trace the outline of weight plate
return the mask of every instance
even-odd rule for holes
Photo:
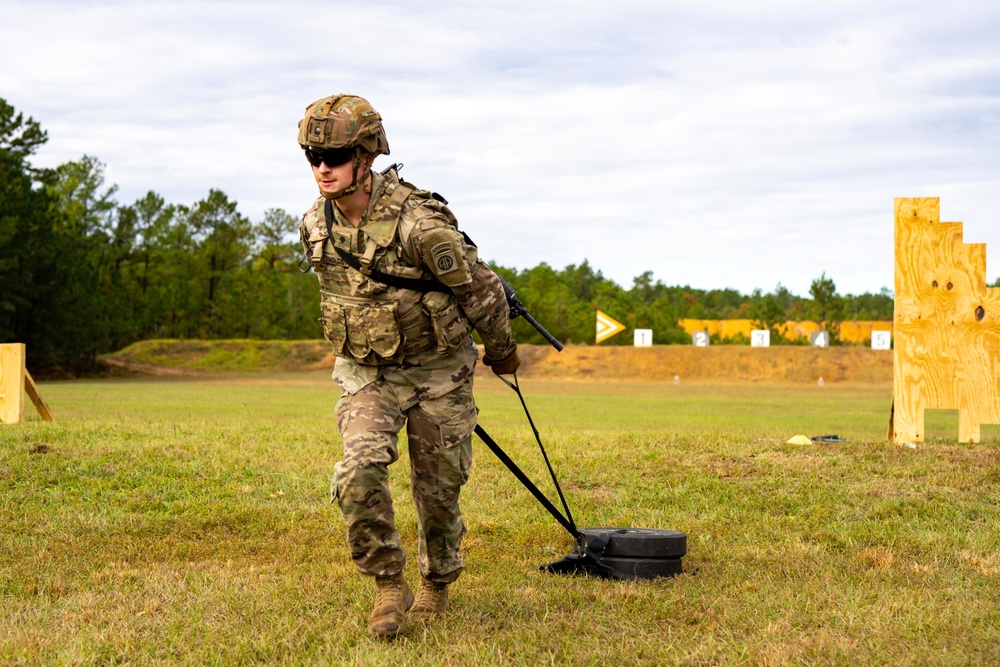
[[[589,546],[597,539],[610,535],[607,545],[600,555],[629,558],[677,558],[686,555],[686,535],[679,531],[636,528],[583,528],[579,530],[584,535]]]
[[[601,556],[600,562],[611,569],[629,579],[651,579],[659,577],[671,577],[682,573],[682,563],[681,558],[632,558]]]

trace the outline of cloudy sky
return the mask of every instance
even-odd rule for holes
[[[940,196],[943,220],[965,222],[965,242],[987,244],[990,281],[1000,275],[1000,4],[977,1],[616,0],[254,1],[0,0],[0,97],[47,128],[50,140],[34,159],[37,166],[52,166],[90,154],[102,161],[123,205],[153,189],[171,203],[193,204],[214,188],[224,191],[254,221],[269,207],[300,215],[317,193],[296,141],[296,125],[309,101],[345,91],[366,96],[383,116],[392,152],[375,166],[401,162],[406,180],[443,194],[486,258],[514,268],[589,263],[625,288],[644,270],[666,284],[771,291],[779,282],[801,296],[823,271],[843,293],[875,292],[893,282],[893,197]]]

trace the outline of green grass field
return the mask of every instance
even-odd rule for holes
[[[0,665],[70,664],[521,665],[998,665],[1000,656],[1000,432],[986,428],[980,445],[956,445],[953,415],[941,415],[928,424],[929,442],[910,449],[885,442],[891,387],[521,382],[523,390],[579,525],[677,529],[689,535],[684,574],[673,579],[628,583],[541,574],[537,567],[571,552],[571,539],[478,440],[473,476],[464,492],[466,574],[455,584],[449,616],[389,642],[370,639],[365,631],[374,586],[350,565],[339,512],[328,501],[329,478],[340,451],[332,414],[337,392],[325,373],[285,373],[160,380],[114,380],[42,383],[41,389],[58,421],[0,426]],[[477,390],[481,423],[554,499],[541,458],[514,394],[494,378],[481,378]],[[406,544],[415,552],[415,525],[405,457],[392,470],[399,524]],[[840,434],[848,443],[788,445],[794,435]],[[406,572],[416,582],[414,556]]]

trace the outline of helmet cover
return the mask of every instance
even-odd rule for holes
[[[344,148],[359,147],[376,156],[380,154],[389,155],[389,147],[380,116],[366,99],[354,95],[340,94],[319,99],[306,107],[305,117],[298,124],[298,144],[304,148],[308,146],[316,148]]]

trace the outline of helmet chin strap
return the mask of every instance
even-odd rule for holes
[[[325,198],[335,200],[352,194],[358,190],[361,184],[358,179],[360,169],[362,160],[361,155],[362,152],[360,148],[355,148],[355,155],[352,170],[352,183],[347,187],[332,193],[328,193],[320,190],[321,195]]]

